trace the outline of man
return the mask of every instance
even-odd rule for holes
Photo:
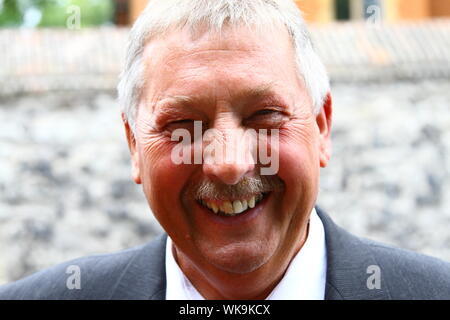
[[[443,261],[355,237],[335,225],[325,213],[315,206],[318,191],[320,167],[325,167],[330,159],[330,133],[332,121],[332,101],[325,69],[313,50],[305,25],[295,4],[288,0],[152,0],[132,29],[126,63],[119,87],[119,96],[123,109],[123,118],[132,161],[132,178],[142,187],[152,211],[167,234],[146,245],[114,254],[88,257],[68,262],[0,288],[0,298],[7,299],[414,299],[450,299],[450,265]],[[75,270],[79,279],[73,280],[71,270]]]

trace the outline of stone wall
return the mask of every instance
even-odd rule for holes
[[[129,156],[114,92],[66,93],[60,92],[3,98],[0,103],[0,249],[0,283],[16,279],[37,270],[65,260],[93,253],[110,252],[146,242],[161,230],[152,215],[140,188],[131,181]],[[322,170],[321,189],[318,202],[338,223],[356,234],[450,260],[450,197],[448,191],[450,187],[450,81],[353,85],[333,85],[335,109],[333,133],[333,157],[328,168]]]

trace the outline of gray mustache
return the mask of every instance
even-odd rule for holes
[[[277,176],[271,176],[263,175],[265,176],[249,177],[245,177],[235,185],[230,185],[213,182],[208,179],[206,179],[193,187],[195,199],[201,199],[205,198],[209,199],[220,200],[226,198],[245,198],[255,194],[274,191],[280,191],[284,189],[284,182]]]

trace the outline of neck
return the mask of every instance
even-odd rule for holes
[[[303,246],[307,238],[309,224],[307,224],[300,234],[299,238],[295,243],[296,245],[287,249],[283,248],[276,253],[262,266],[251,272],[243,274],[230,273],[222,270],[210,264],[206,265],[196,263],[190,259],[174,246],[172,251],[177,262],[186,277],[205,299],[222,300],[261,300],[266,299],[283,277],[291,261]]]

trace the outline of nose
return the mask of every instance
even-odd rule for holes
[[[213,137],[205,148],[204,155],[203,173],[209,178],[213,180],[218,180],[223,183],[230,185],[237,184],[243,177],[252,173],[255,167],[255,162],[252,153],[252,143],[247,139],[243,138],[243,132],[239,130],[229,130],[226,132],[220,132],[220,134]]]
[[[218,180],[225,184],[234,185],[238,183],[244,176],[253,171],[254,165],[248,164],[239,164],[234,163],[230,164],[204,164],[204,174],[213,180]]]

